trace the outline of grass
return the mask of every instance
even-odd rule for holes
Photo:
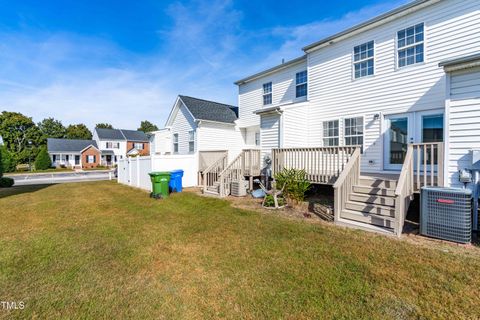
[[[0,318],[104,318],[183,319],[236,318],[355,319],[480,319],[479,299],[480,285],[478,248],[454,248],[449,252],[358,231],[288,220],[272,214],[261,214],[234,208],[226,201],[201,197],[191,193],[176,194],[167,200],[152,201],[145,192],[107,181],[47,186],[29,186],[0,190],[0,301],[23,301],[26,309],[9,311],[0,309]]]

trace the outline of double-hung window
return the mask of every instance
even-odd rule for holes
[[[113,148],[113,143],[111,142],[106,142],[106,148],[108,149]]]
[[[272,104],[272,82],[268,82],[268,83],[263,84],[263,105],[268,105]]]
[[[90,163],[95,163],[96,161],[96,156],[94,155],[87,155],[87,163],[92,164]]]
[[[174,153],[178,153],[179,149],[178,140],[178,133],[174,133],[176,134],[173,134],[173,151]]]
[[[307,96],[307,70],[296,73],[296,98],[305,97]]]
[[[194,152],[195,146],[195,132],[193,130],[188,132],[189,138],[189,152],[192,153]]]
[[[339,144],[339,120],[334,120],[330,121],[324,121],[323,124],[323,145],[326,146],[338,146]]]
[[[348,118],[344,119],[344,133],[345,145],[363,145],[363,117],[356,117],[354,118]]]
[[[406,28],[397,32],[397,54],[398,66],[399,68],[417,63],[420,63],[424,61],[424,23],[419,24]]]
[[[255,144],[256,146],[260,146],[260,132],[255,132]]]
[[[134,146],[135,149],[139,150],[143,150],[144,148],[144,144],[142,143],[135,143]]]
[[[374,74],[374,41],[370,41],[354,47],[354,78],[356,79]]]

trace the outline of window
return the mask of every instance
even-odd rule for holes
[[[260,132],[255,132],[255,145],[258,146],[260,145]]]
[[[134,148],[138,150],[143,150],[144,148],[144,144],[142,143],[134,143]]]
[[[371,41],[354,47],[354,77],[355,79],[375,74],[374,73],[374,43],[375,42]]]
[[[398,67],[402,67],[418,63],[424,62],[424,24],[422,23],[407,28],[399,31],[397,33]]]
[[[338,146],[339,144],[339,122],[338,120],[334,120],[332,121],[324,121],[323,124],[323,142],[324,146]]]
[[[96,162],[96,158],[95,155],[87,155],[87,163],[94,163]]]
[[[178,141],[178,133],[174,133],[176,134],[173,134],[173,151],[174,153],[178,153],[179,148]]]
[[[296,73],[296,98],[302,97],[306,97],[307,95],[307,72],[306,70],[301,72]]]
[[[194,152],[195,142],[195,133],[194,131],[190,131],[188,132],[189,136],[189,152]]]
[[[120,145],[120,144],[121,143],[117,142],[113,144],[113,147],[117,149],[119,149]]]
[[[52,162],[56,162],[57,155],[53,154],[52,157]]]
[[[357,117],[353,118],[350,118],[344,119],[344,131],[345,145],[363,145],[363,118],[361,117]]]
[[[113,148],[113,143],[111,142],[106,142],[106,148],[108,149],[109,148]]]
[[[267,83],[263,84],[263,105],[267,105],[272,104],[272,82]]]

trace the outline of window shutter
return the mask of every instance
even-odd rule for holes
[[[93,155],[93,163],[96,163],[96,157],[97,156]]]

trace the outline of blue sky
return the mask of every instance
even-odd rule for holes
[[[408,0],[381,1],[375,0],[309,1],[233,1],[219,0],[171,1],[99,1],[8,1],[0,0],[0,110],[18,111],[32,117],[37,122],[46,117],[54,117],[66,124],[83,122],[93,129],[95,123],[108,122],[117,127],[133,129],[139,126],[141,120],[147,119],[162,127],[178,93],[233,104],[237,101],[237,88],[232,82],[245,76],[280,63],[282,59],[289,59],[302,55],[301,47],[404,4]]]

